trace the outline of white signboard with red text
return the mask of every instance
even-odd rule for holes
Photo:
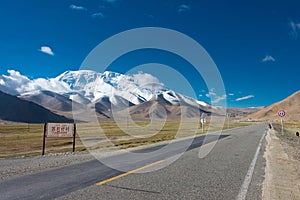
[[[46,142],[46,138],[73,138],[73,146],[72,151],[75,152],[75,148],[76,130],[76,124],[72,123],[45,123],[44,125],[43,144],[42,151],[42,155],[46,154],[45,153]]]
[[[73,137],[74,131],[74,124],[72,123],[47,123],[46,136],[47,137],[53,137],[57,138],[61,137],[64,138]]]

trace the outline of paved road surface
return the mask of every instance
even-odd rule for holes
[[[267,127],[266,123],[232,130],[224,132],[221,138],[210,153],[205,157],[201,159],[198,157],[199,147],[205,143],[207,148],[218,138],[214,135],[210,135],[204,140],[203,136],[195,138],[191,145],[183,156],[173,163],[157,171],[139,174],[125,174],[121,171],[109,168],[96,160],[66,167],[44,171],[30,175],[26,175],[2,182],[0,182],[0,199],[52,199],[56,198],[63,199],[178,199],[245,199],[260,199],[264,168],[264,160],[262,156],[264,149],[264,144],[259,148]],[[114,161],[117,166],[121,166],[128,171],[133,170],[141,170],[145,166],[149,168],[161,165],[182,151],[187,140],[182,140],[172,144],[171,148],[167,150],[148,157],[144,157],[137,161],[133,160],[125,154],[107,158],[105,159]],[[134,152],[138,153],[148,153],[165,147],[161,145],[154,147],[142,149]],[[115,181],[109,179],[116,177]],[[251,165],[253,169],[253,175],[251,169]]]

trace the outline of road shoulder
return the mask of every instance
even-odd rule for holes
[[[266,138],[266,150],[264,156],[266,160],[265,177],[263,184],[263,196],[262,194],[264,200],[295,199],[300,199],[300,181],[299,160],[295,160],[291,156],[287,154],[287,150],[289,150],[293,147],[279,139],[276,135],[276,131],[272,129],[268,131]]]

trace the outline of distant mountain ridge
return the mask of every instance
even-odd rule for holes
[[[23,100],[11,95],[4,93],[0,91],[0,98],[1,102],[0,107],[0,118],[1,120],[17,122],[29,123],[33,123],[56,122],[73,122],[73,120],[67,118],[54,113],[47,109],[43,107],[32,102],[30,102]]]
[[[280,119],[277,113],[278,113],[279,110],[284,110],[286,111],[286,115],[283,119],[286,121],[300,121],[300,90],[299,90],[283,100],[273,104],[260,110],[259,111],[249,115],[243,119],[245,120],[249,119],[259,121],[279,121]]]
[[[41,105],[46,108],[53,111],[65,111],[67,112],[78,109],[83,106],[79,103],[75,102],[63,95],[49,91],[37,91],[34,93],[28,94],[24,94],[20,96],[21,98],[22,99],[33,102],[37,104]]]

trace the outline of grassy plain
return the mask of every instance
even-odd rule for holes
[[[159,123],[150,127],[148,122],[139,122],[132,124],[128,123],[120,124],[120,128],[115,122],[104,122],[99,124],[85,123],[77,124],[76,151],[80,151],[95,150],[118,148],[122,148],[122,149],[144,145],[181,137],[187,137],[195,134],[194,128],[190,128],[196,124],[190,122],[185,122],[180,125],[178,122],[167,122],[163,124]],[[0,127],[0,158],[30,156],[41,155],[43,136],[43,124],[2,124]],[[46,138],[46,154],[53,153],[72,152],[72,138]],[[211,125],[209,130],[210,132],[224,130],[228,128],[232,128],[249,125],[249,123],[230,122],[229,126],[221,124],[217,124]],[[208,133],[209,122],[204,126],[204,131],[203,133],[200,123],[196,133],[198,135]],[[180,134],[177,133],[180,126],[181,130]]]

